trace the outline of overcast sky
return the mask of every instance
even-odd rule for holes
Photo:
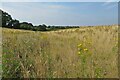
[[[17,19],[21,21],[21,22],[25,21],[33,23],[35,25],[41,24],[52,25],[80,25],[78,26],[87,25],[104,25],[113,24],[117,24],[118,20],[118,3],[116,2],[3,2],[2,5],[2,10],[3,10],[9,13],[15,19]]]

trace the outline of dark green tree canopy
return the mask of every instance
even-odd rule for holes
[[[10,26],[9,25],[12,20],[11,14],[10,16],[8,13],[7,13],[3,11],[2,12],[2,26],[6,27]]]
[[[21,23],[20,24],[20,29],[32,30],[33,26],[31,23],[23,22]]]

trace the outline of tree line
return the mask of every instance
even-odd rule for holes
[[[21,22],[18,20],[12,18],[11,15],[6,12],[5,12],[1,10],[0,11],[1,12],[0,16],[2,16],[2,27],[10,28],[19,29],[29,30],[38,31],[48,31],[60,29],[74,28],[78,28],[80,26],[48,26],[44,24],[36,26],[35,27],[32,23],[26,22]]]

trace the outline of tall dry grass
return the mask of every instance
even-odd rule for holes
[[[18,77],[31,78],[29,77],[36,78],[79,78],[77,77],[84,78],[117,78],[118,76],[118,68],[117,64],[118,54],[117,55],[118,47],[118,27],[114,25],[115,26],[105,26],[87,27],[83,27],[75,29],[69,29],[56,31],[46,32],[40,32],[26,31],[11,29],[2,28],[3,34],[3,72],[3,77]]]

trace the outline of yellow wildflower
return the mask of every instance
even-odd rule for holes
[[[83,44],[79,44],[78,47],[81,47],[82,45]]]
[[[86,49],[85,47],[84,51],[88,51],[87,47]]]
[[[82,54],[80,53],[82,52],[78,52],[78,55]]]

